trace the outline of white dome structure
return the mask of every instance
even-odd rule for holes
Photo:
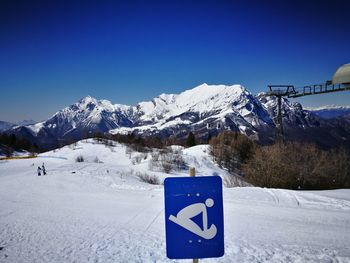
[[[349,64],[345,64],[338,68],[333,77],[332,82],[334,84],[350,84],[350,62]]]

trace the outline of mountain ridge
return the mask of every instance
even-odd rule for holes
[[[75,103],[58,111],[48,120],[27,126],[14,127],[10,132],[27,137],[38,144],[57,144],[59,140],[78,139],[91,135],[95,132],[116,134],[120,133],[125,134],[135,133],[145,136],[152,136],[184,138],[191,131],[195,132],[198,137],[203,138],[214,136],[224,129],[240,132],[255,140],[263,142],[273,141],[275,134],[275,120],[277,108],[277,100],[273,97],[268,97],[261,93],[254,95],[241,85],[211,85],[203,84],[177,94],[161,94],[149,101],[144,101],[132,106],[120,104],[114,104],[110,101],[105,99],[98,100],[90,96],[86,96]],[[328,123],[311,111],[304,110],[301,104],[284,98],[282,103],[283,113],[283,121],[286,128],[298,133],[311,129],[329,127]]]
[[[318,116],[324,119],[333,119],[338,117],[342,117],[348,115],[350,115],[350,106],[327,105],[326,105],[325,106],[319,107],[310,107],[304,108],[307,110],[312,112]]]

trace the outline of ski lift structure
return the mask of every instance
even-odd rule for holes
[[[322,94],[343,91],[350,91],[350,63],[342,65],[338,68],[333,76],[332,80],[329,80],[322,84],[311,85],[299,87],[298,88],[293,85],[268,85],[269,90],[266,94],[266,96],[275,96],[277,99],[277,111],[276,122],[277,134],[279,139],[283,140],[284,134],[283,124],[282,117],[282,97],[292,98],[296,98],[305,96]]]

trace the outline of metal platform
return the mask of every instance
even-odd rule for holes
[[[334,92],[350,90],[350,84],[320,84],[318,85],[314,85],[306,86],[299,88],[295,88],[294,87],[293,92],[288,93],[287,96],[289,98],[295,98],[304,96],[322,94]]]
[[[314,95],[334,92],[350,90],[350,84],[318,84],[316,85],[311,85],[300,87],[297,88],[292,85],[270,85],[268,86],[270,90],[265,94],[268,96],[272,96],[294,98],[311,95]]]

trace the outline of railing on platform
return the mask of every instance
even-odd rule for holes
[[[295,98],[303,96],[313,95],[320,94],[335,92],[340,91],[350,90],[350,84],[319,84],[315,85],[312,85],[296,88],[291,92],[285,95],[289,98]]]

